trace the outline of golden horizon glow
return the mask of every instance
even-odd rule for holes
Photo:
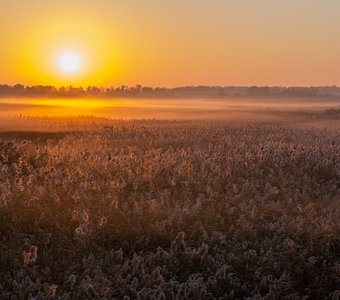
[[[255,1],[250,0],[234,1],[217,0],[212,2],[201,0],[174,1],[164,2],[153,0],[147,2],[98,0],[99,1],[61,0],[56,2],[37,0],[3,0],[0,14],[1,38],[0,57],[0,83],[34,85],[38,84],[60,86],[70,85],[81,86],[112,86],[141,84],[145,86],[224,85],[340,85],[340,41],[335,36],[340,24],[339,14],[340,2],[328,0],[313,3],[307,0],[296,1],[290,0],[279,2],[265,0]],[[66,72],[60,69],[59,56],[68,51],[78,54],[81,61],[78,72]]]
[[[4,80],[8,83],[20,82],[29,85],[41,84],[44,85],[53,85],[58,87],[68,85],[82,86],[99,85],[110,85],[118,76],[121,69],[122,58],[119,43],[114,41],[102,27],[97,22],[90,22],[85,16],[75,19],[64,17],[61,25],[58,18],[47,20],[43,27],[33,23],[18,41],[14,41],[16,45],[11,54],[14,58],[9,67],[11,73],[18,74],[11,80]]]

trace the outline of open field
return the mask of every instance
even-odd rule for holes
[[[227,109],[216,108],[211,112],[184,111],[171,112],[171,120],[118,120],[90,117],[17,116],[20,112],[1,111],[0,120],[0,299],[279,299],[339,299],[340,290],[340,108],[311,106],[268,107],[264,109],[244,106]],[[142,118],[158,116],[145,113]]]
[[[271,120],[278,121],[278,115],[272,118],[271,112],[307,111],[317,111],[334,108],[340,108],[340,97],[310,97],[272,97],[258,98],[254,97],[222,98],[158,98],[154,99],[144,98],[99,98],[95,99],[91,98],[18,98],[0,98],[0,116],[16,116],[21,115],[35,117],[65,117],[90,116],[100,118],[127,119],[199,120],[215,120],[242,121],[255,120],[255,115],[262,115],[256,119],[259,121]]]

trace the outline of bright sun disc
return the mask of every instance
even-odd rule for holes
[[[67,73],[73,73],[79,70],[80,64],[80,60],[79,56],[73,53],[64,53],[60,58],[59,62],[62,70]]]

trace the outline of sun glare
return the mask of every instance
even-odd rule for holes
[[[62,71],[66,73],[74,73],[78,71],[80,67],[81,63],[81,61],[79,55],[75,53],[67,52],[68,53],[63,53],[60,57],[59,61],[59,65]]]

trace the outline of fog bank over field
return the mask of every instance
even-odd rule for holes
[[[56,99],[34,98],[17,98],[4,98],[0,100],[0,116],[55,116],[59,117],[64,116],[85,116],[102,117],[114,119],[200,119],[228,120],[241,121],[246,120],[250,121],[259,119],[259,115],[266,119],[270,118],[268,112],[273,111],[319,110],[340,107],[340,98],[332,97],[301,97],[259,98],[255,97],[233,98],[216,98],[204,99],[190,98],[182,99],[166,98],[162,99],[150,98],[146,99],[126,98],[115,98],[111,99],[103,98],[61,98]]]
[[[0,244],[0,299],[10,299],[8,295],[18,295],[17,299],[29,299],[32,293],[41,295],[41,299],[51,299],[51,292],[61,299],[248,299],[302,299],[332,299],[338,296],[339,271],[340,119],[340,104],[335,97],[243,98],[230,99],[206,99],[48,98],[9,98],[0,100],[0,216],[0,235],[4,242]]]
[[[258,123],[307,127],[340,129],[340,102],[333,98],[314,99],[309,98],[295,99],[291,98],[285,99],[257,99],[251,98],[243,99],[129,99],[40,99],[12,98],[0,100],[0,132],[13,131],[63,131],[86,130],[95,126],[111,124],[111,121],[120,119],[127,120],[155,119],[162,120],[221,121],[233,123]]]

